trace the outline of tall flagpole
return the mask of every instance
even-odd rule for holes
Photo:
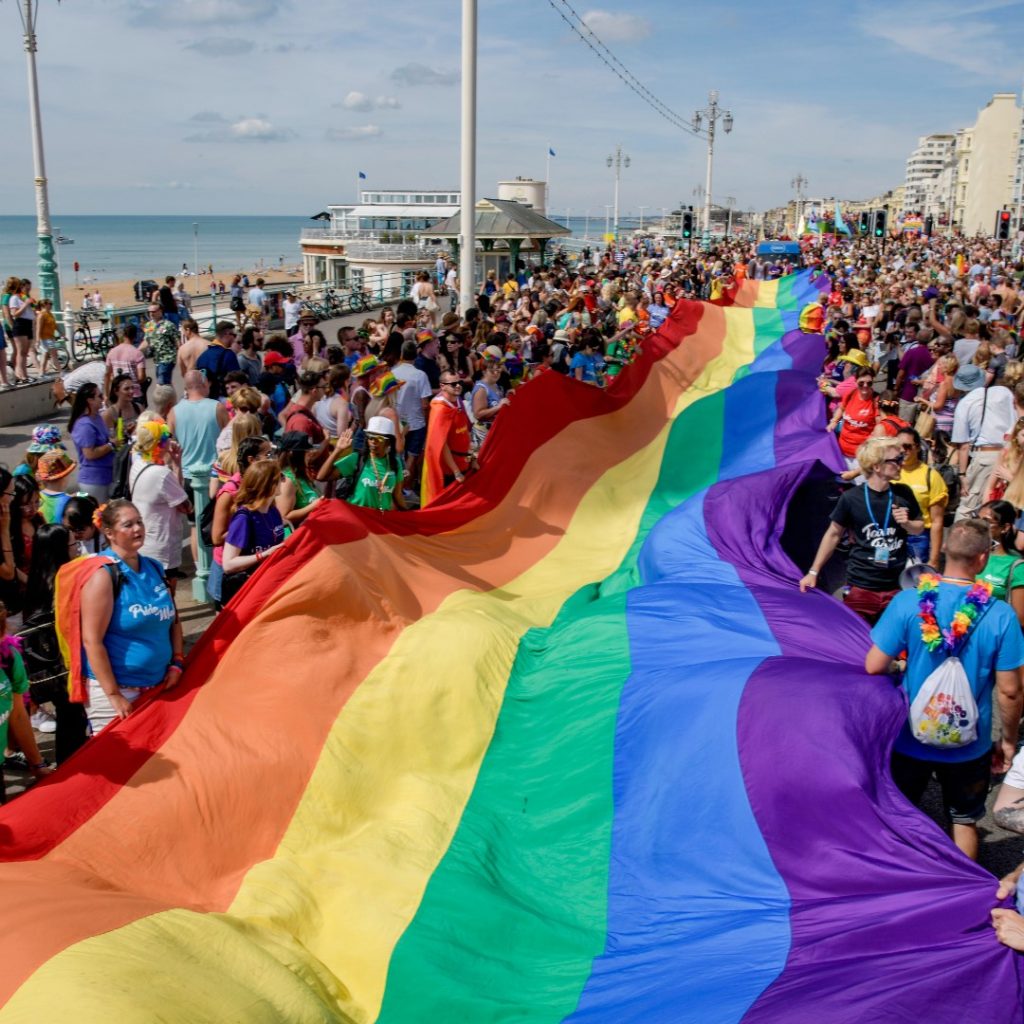
[[[35,56],[37,49],[35,26],[38,8],[33,9],[33,0],[19,0],[19,8],[24,30],[24,45],[27,57],[30,123],[31,127],[37,221],[39,284],[40,295],[53,301],[54,311],[62,308],[49,211],[47,181],[44,158],[38,85]]]
[[[461,136],[461,191],[459,253],[459,290],[460,310],[463,314],[473,305],[475,298],[475,218],[476,124],[477,0],[462,0]]]
[[[550,208],[550,177],[551,155],[551,147],[549,143],[547,148],[546,159],[545,184],[545,216]]]

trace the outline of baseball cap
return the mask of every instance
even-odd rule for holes
[[[291,362],[287,357],[278,352],[270,350],[264,353],[263,361],[265,367],[276,366],[284,366]]]

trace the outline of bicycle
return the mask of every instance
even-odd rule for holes
[[[94,359],[104,359],[109,351],[120,342],[116,330],[104,317],[97,317],[103,325],[97,336],[93,336],[90,324],[90,313],[83,312],[78,314],[76,325],[71,333],[71,357],[78,364]]]
[[[375,302],[374,296],[368,291],[356,288],[351,291],[349,298],[349,309],[353,312],[367,311],[371,309]]]

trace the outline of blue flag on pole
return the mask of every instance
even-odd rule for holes
[[[366,180],[367,176],[364,172],[360,171],[359,170],[358,175],[359,179],[361,179]]]
[[[556,154],[555,151],[551,148],[549,146],[549,155],[553,157],[557,155]]]
[[[842,216],[839,200],[835,201],[834,216],[835,232],[842,233],[848,235],[851,233]]]

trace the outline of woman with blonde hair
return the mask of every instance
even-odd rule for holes
[[[954,386],[953,382],[960,364],[954,355],[949,354],[939,358],[936,363],[935,389],[927,399],[923,399],[920,404],[933,412],[935,419],[934,430],[941,430],[951,434],[956,405],[962,395]]]
[[[210,497],[214,498],[220,485],[226,481],[238,471],[238,460],[237,455],[239,445],[245,438],[259,436],[263,433],[263,426],[259,416],[252,412],[238,412],[226,428],[230,433],[230,442],[228,447],[220,454],[211,471],[210,488]]]
[[[167,424],[154,414],[145,411],[137,422],[128,482],[132,502],[141,516],[145,527],[145,540],[139,553],[160,562],[173,595],[181,564],[184,529],[191,506],[186,492],[170,466],[173,439]]]
[[[1020,417],[1016,422],[1007,437],[1007,442],[1001,451],[990,479],[986,501],[1003,499],[1009,502],[1019,510],[1024,507],[1024,417]]]
[[[224,574],[221,590],[221,600],[225,604],[237,593],[263,560],[280,546],[284,538],[284,524],[275,502],[282,474],[280,466],[275,461],[255,461],[245,471],[235,502],[235,510],[231,518],[225,539],[222,562]]]

